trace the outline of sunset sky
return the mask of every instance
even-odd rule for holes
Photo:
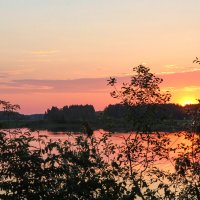
[[[0,99],[21,105],[21,112],[26,114],[35,113],[44,113],[46,109],[54,105],[60,107],[71,104],[93,104],[96,110],[101,110],[108,104],[116,102],[109,95],[111,88],[107,86],[106,80],[111,76],[120,77],[125,80],[129,80],[128,77],[131,73],[133,67],[143,64],[151,68],[152,72],[163,78],[164,82],[161,86],[163,90],[169,90],[173,96],[171,102],[184,104],[184,102],[195,103],[195,99],[200,97],[200,65],[192,63],[196,56],[200,56],[200,0],[194,0],[119,0],[0,0]]]

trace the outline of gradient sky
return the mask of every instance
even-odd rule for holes
[[[108,95],[111,90],[106,84],[107,77],[112,76],[125,77],[131,73],[132,67],[142,64],[150,67],[152,71],[164,79],[162,86],[163,90],[170,90],[172,94],[172,102],[181,103],[200,97],[200,80],[200,65],[191,63],[196,56],[200,56],[200,28],[199,24],[200,14],[199,10],[200,6],[200,0],[169,0],[165,1],[157,0],[35,0],[0,0],[0,99],[20,104],[22,108],[21,113],[44,113],[45,110],[53,105],[60,107],[70,104],[93,104],[97,110],[103,109],[107,104],[116,102]]]

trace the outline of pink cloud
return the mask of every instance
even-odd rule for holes
[[[113,88],[107,85],[107,78],[88,78],[86,79],[64,80],[14,80],[9,82],[1,81],[0,84],[0,93],[2,98],[12,102],[20,104],[22,108],[22,113],[44,113],[46,109],[52,106],[52,105],[56,106],[61,107],[65,105],[76,104],[93,104],[97,110],[102,110],[106,106],[111,103],[120,102],[109,95]],[[164,79],[163,83],[161,85],[162,90],[169,90],[172,94],[173,98],[173,102],[179,102],[180,97],[189,93],[197,95],[200,88],[200,71],[193,72],[186,72],[171,74],[163,74],[158,76]],[[126,76],[122,77],[117,78],[119,82],[129,82],[131,76]]]

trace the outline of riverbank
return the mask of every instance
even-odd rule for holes
[[[63,131],[70,131],[81,132],[83,131],[83,127],[82,125],[83,121],[79,120],[75,121],[68,121],[64,123],[59,123],[53,122],[46,120],[1,120],[0,123],[0,128],[2,129],[17,128],[29,128],[35,130],[47,130],[56,132]],[[104,120],[88,121],[88,122],[90,126],[93,130],[102,129],[107,131],[116,132],[128,132],[138,130],[138,127],[134,127],[134,126],[135,125],[130,122],[126,122],[123,120],[118,119],[120,120],[114,119],[116,120],[111,120],[107,119],[109,120]],[[160,122],[155,124],[151,124],[151,130],[154,131],[164,131],[169,132],[184,131],[188,130],[188,125],[190,124],[190,120],[164,120]]]

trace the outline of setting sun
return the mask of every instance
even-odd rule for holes
[[[197,100],[195,98],[191,97],[184,97],[180,100],[179,104],[183,106],[192,104],[196,104],[197,102]]]

